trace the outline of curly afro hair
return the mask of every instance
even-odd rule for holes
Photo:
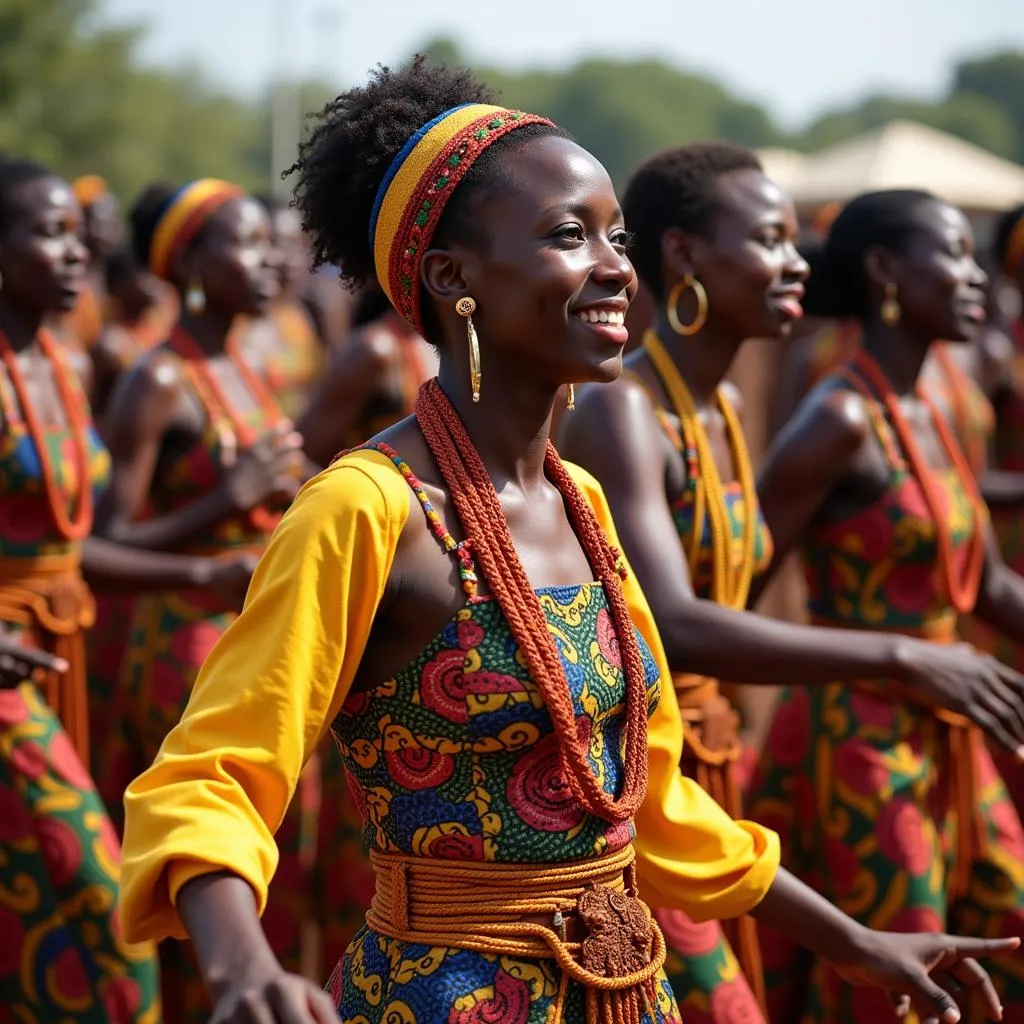
[[[368,234],[372,209],[378,188],[393,158],[417,130],[442,112],[465,103],[495,103],[495,95],[469,72],[430,63],[420,54],[408,66],[395,70],[381,66],[372,72],[368,84],[344,93],[325,106],[309,139],[300,146],[298,161],[283,175],[295,175],[295,203],[311,241],[314,265],[335,264],[340,268],[342,280],[353,289],[376,275]],[[472,197],[485,189],[491,196],[511,186],[496,156],[544,135],[565,135],[560,130],[543,125],[528,125],[497,141],[476,161],[454,193],[433,237],[439,242],[472,239],[475,219],[465,215]]]
[[[666,151],[649,159],[633,174],[626,187],[622,204],[626,224],[633,237],[631,258],[640,278],[658,301],[663,299],[661,237],[672,226],[697,235],[706,231],[712,217],[720,207],[715,187],[718,178],[727,173],[743,170],[762,170],[761,162],[751,150],[726,142],[692,143]]]

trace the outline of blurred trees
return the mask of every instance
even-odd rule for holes
[[[102,173],[122,196],[129,199],[145,184],[160,177],[177,183],[205,174],[222,176],[256,189],[268,188],[270,156],[269,103],[248,103],[216,92],[195,68],[160,71],[140,67],[135,55],[140,32],[96,27],[94,0],[0,0],[0,150],[30,154],[70,177],[83,173]],[[752,146],[783,145],[812,151],[898,118],[914,119],[962,137],[1005,157],[1024,162],[1024,53],[1003,53],[964,61],[952,70],[949,93],[936,103],[889,96],[872,97],[823,115],[798,134],[785,133],[762,105],[738,98],[714,81],[655,60],[585,60],[563,71],[508,72],[478,67],[479,74],[501,91],[503,102],[550,115],[603,160],[619,183],[636,163],[661,148],[697,139],[726,138]],[[305,110],[318,109],[333,92],[321,82],[293,88]],[[452,41],[441,39],[423,47],[433,58],[452,63],[471,63]]]

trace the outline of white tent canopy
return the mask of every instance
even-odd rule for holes
[[[894,121],[882,128],[861,135],[809,156],[788,150],[770,149],[760,153],[768,174],[791,193],[798,206],[805,207],[846,200],[862,192],[896,188],[922,188],[971,211],[998,211],[1024,201],[1024,167],[1008,162],[968,142],[914,122]]]

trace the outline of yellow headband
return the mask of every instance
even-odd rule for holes
[[[1005,251],[1004,264],[1004,271],[1010,275],[1016,275],[1024,258],[1024,215],[1022,215],[1015,224],[1008,237]]]
[[[222,206],[232,199],[245,195],[242,189],[228,182],[217,179],[207,178],[198,180],[182,188],[171,199],[156,225],[150,247],[149,262],[150,270],[159,278],[168,279],[175,257]]]
[[[553,127],[548,119],[496,106],[481,104],[465,104],[442,113],[417,131],[394,158],[378,190],[370,220],[370,237],[378,280],[393,305],[418,332],[423,333],[420,305],[420,263],[450,197],[475,160],[493,143],[514,129],[536,123]]]

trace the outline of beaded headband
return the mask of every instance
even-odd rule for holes
[[[1011,275],[1015,274],[1024,259],[1024,215],[1022,215],[1015,224],[1008,237],[1005,253],[1004,264],[1004,270]]]
[[[420,263],[454,190],[486,148],[511,131],[532,124],[555,126],[544,117],[484,104],[465,104],[442,113],[421,127],[408,141],[391,162],[378,190],[370,218],[370,238],[378,280],[394,307],[420,334],[424,334],[420,304]]]
[[[246,195],[243,189],[228,182],[217,179],[200,179],[185,186],[171,198],[155,227],[149,253],[149,267],[153,274],[162,279],[167,279],[176,256],[197,234],[200,230],[221,207],[231,200]]]

